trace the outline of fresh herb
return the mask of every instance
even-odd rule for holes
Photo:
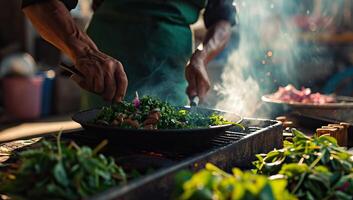
[[[120,127],[129,128],[168,129],[191,128],[197,128],[221,125],[226,125],[231,124],[239,126],[243,128],[242,126],[236,123],[226,120],[223,116],[213,113],[211,115],[192,112],[188,110],[175,107],[168,103],[152,97],[146,96],[139,99],[135,98],[132,103],[126,102],[122,102],[111,106],[103,107],[98,114],[93,122],[96,123],[106,125],[115,125]]]
[[[294,128],[292,132],[294,136],[293,142],[285,141],[284,144],[284,148],[279,150],[274,150],[266,154],[261,154],[257,155],[258,160],[253,163],[256,168],[256,172],[260,174],[264,174],[269,175],[277,174],[281,169],[284,164],[289,163],[297,163],[301,164],[304,163],[308,165],[323,165],[327,167],[330,171],[340,171],[347,174],[352,172],[353,162],[352,155],[343,148],[338,146],[337,141],[333,138],[329,136],[325,135],[318,137],[310,137],[306,136]]]
[[[293,142],[284,141],[284,149],[274,150],[266,154],[261,154],[257,155],[258,160],[253,163],[255,167],[251,172],[246,172],[242,174],[239,170],[233,170],[233,175],[228,174],[218,169],[211,165],[206,165],[206,168],[194,174],[187,172],[181,172],[176,178],[177,182],[176,199],[199,199],[197,200],[240,199],[244,200],[251,199],[293,199],[293,198],[313,200],[316,199],[331,200],[336,199],[345,200],[352,199],[353,193],[353,158],[351,154],[343,148],[338,146],[337,142],[334,138],[325,135],[318,137],[308,137],[299,131],[293,128]]]
[[[288,190],[295,195],[300,199],[323,199],[327,200],[332,199],[348,200],[352,199],[353,193],[353,174],[351,173],[346,174],[341,171],[330,171],[327,167],[322,165],[314,166],[315,165],[309,166],[306,164],[302,164],[293,163],[289,164],[284,164],[281,169],[280,174],[284,175],[288,182]]]
[[[243,172],[236,168],[233,169],[231,174],[225,172],[213,165],[208,163],[204,169],[192,175],[192,173],[185,171],[178,174],[176,178],[177,182],[177,190],[175,195],[175,199],[182,200],[251,200],[255,199],[262,200],[272,199],[277,200],[286,200],[297,199],[291,195],[286,190],[287,181],[284,179],[279,179],[269,180],[266,176],[253,174],[252,172]]]
[[[288,189],[294,194],[301,199],[350,199],[353,194],[353,156],[343,148],[338,146],[337,141],[332,137],[325,135],[318,137],[308,137],[299,131],[294,129],[292,132],[294,136],[293,142],[284,141],[284,149],[274,150],[266,154],[257,155],[258,160],[254,162],[256,168],[254,171],[260,174],[270,175],[279,173],[285,176],[288,180]]]
[[[73,142],[68,145],[62,143],[58,137],[57,144],[43,140],[40,144],[39,148],[24,151],[19,154],[19,161],[14,168],[0,174],[0,193],[12,197],[16,196],[31,199],[79,199],[87,197],[117,185],[125,182],[125,174],[123,170],[115,164],[114,159],[97,153],[104,144],[100,145],[94,150],[86,146],[80,147]]]

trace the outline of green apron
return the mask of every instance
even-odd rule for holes
[[[121,61],[127,74],[129,82],[126,99],[131,100],[137,90],[140,95],[153,95],[177,105],[185,105],[187,98],[185,93],[186,85],[184,69],[192,53],[192,34],[189,25],[195,22],[198,18],[199,12],[205,5],[206,0],[105,0],[101,6],[95,13],[89,28],[88,33],[97,45],[100,50]],[[88,108],[97,107],[105,104],[99,96],[87,92],[83,92],[82,99],[82,108]]]

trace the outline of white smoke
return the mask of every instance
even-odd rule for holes
[[[218,93],[223,99],[217,103],[216,108],[234,112],[242,116],[251,116],[257,109],[257,105],[259,105],[259,93],[260,89],[257,82],[251,77],[246,78],[243,74],[242,69],[246,67],[249,67],[249,63],[243,51],[236,51],[230,55],[228,64],[226,66],[221,78],[222,78],[222,85],[216,85],[215,89]]]
[[[214,88],[223,99],[217,103],[216,107],[220,109],[226,109],[244,116],[253,116],[261,105],[261,93],[259,85],[259,80],[252,76],[251,69],[255,69],[253,65],[264,65],[264,68],[268,62],[271,62],[276,53],[275,49],[281,49],[282,51],[291,51],[296,44],[295,37],[291,35],[281,27],[280,21],[282,20],[279,11],[282,6],[280,2],[275,3],[270,3],[266,0],[251,0],[247,1],[236,1],[239,14],[239,25],[238,25],[240,37],[239,46],[230,56],[222,74],[222,83]],[[286,69],[288,69],[287,73],[290,73],[292,62],[292,57],[285,57],[287,65]],[[271,78],[270,72],[267,72],[267,78]]]
[[[273,92],[273,89],[278,87],[278,83],[285,84],[304,85],[303,80],[307,81],[308,79],[316,77],[324,77],[329,71],[309,69],[305,66],[297,63],[301,63],[304,55],[309,55],[323,50],[317,47],[313,49],[301,46],[299,38],[299,29],[292,15],[297,14],[303,16],[309,16],[321,14],[325,14],[332,6],[328,5],[331,1],[326,1],[315,0],[322,5],[319,9],[313,5],[305,7],[300,7],[299,1],[289,0],[235,0],[239,16],[237,28],[240,36],[239,46],[229,57],[228,61],[223,71],[221,84],[216,85],[215,89],[221,99],[217,102],[216,108],[227,110],[237,113],[243,116],[260,116],[264,117],[271,112],[261,103],[261,96],[266,93]],[[317,58],[310,58],[313,63],[318,64]],[[310,27],[314,33],[319,30],[315,27]],[[324,6],[322,2],[326,2]],[[298,71],[302,72],[300,75]]]

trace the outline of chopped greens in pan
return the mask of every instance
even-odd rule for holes
[[[102,108],[93,123],[99,124],[116,126],[124,128],[147,129],[169,129],[192,128],[200,128],[219,125],[226,125],[230,124],[242,126],[238,124],[227,120],[222,116],[215,113],[210,114],[193,112],[182,108],[175,107],[168,103],[148,96],[145,96],[140,99],[136,97],[133,102],[123,102]]]
[[[79,147],[75,143],[63,144],[58,136],[57,144],[44,140],[40,144],[40,148],[26,150],[18,154],[18,162],[11,164],[8,169],[0,171],[0,195],[6,195],[14,199],[20,199],[24,198],[33,199],[81,199],[103,191],[114,186],[124,183],[126,180],[126,176],[122,168],[116,165],[114,159],[97,153],[106,143],[103,142],[94,149],[85,146]]]

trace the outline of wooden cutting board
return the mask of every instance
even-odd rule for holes
[[[47,134],[53,133],[57,133],[61,131],[65,132],[73,130],[80,129],[81,127],[79,124],[71,120],[57,120],[59,121],[37,122],[31,122],[23,123],[7,128],[0,130],[0,143],[21,139],[36,137]]]

